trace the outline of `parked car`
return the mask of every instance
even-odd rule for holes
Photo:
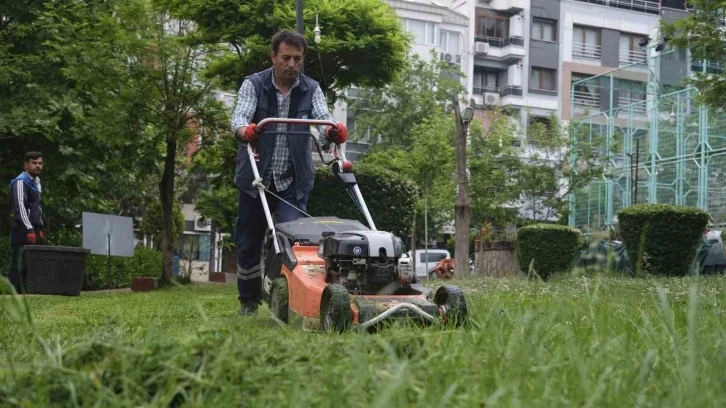
[[[416,277],[420,279],[423,278],[432,277],[434,276],[430,276],[431,271],[435,268],[439,261],[443,259],[450,259],[451,257],[449,251],[444,249],[417,249],[415,261],[416,265]],[[412,256],[410,251],[409,251],[407,255]],[[428,259],[425,258],[428,253]]]

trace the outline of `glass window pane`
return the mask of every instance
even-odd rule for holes
[[[542,36],[542,23],[538,21],[534,21],[532,27],[532,38],[537,39],[543,39]]]
[[[543,27],[542,39],[548,41],[554,41],[554,29],[553,24],[548,23],[544,24],[543,23],[542,29]]]
[[[198,261],[210,261],[211,245],[211,236],[205,235],[203,236],[199,236],[199,252]]]

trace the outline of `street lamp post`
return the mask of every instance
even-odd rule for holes
[[[303,1],[305,0],[296,0],[296,8],[297,26],[297,30],[300,34],[304,36],[304,31],[303,8]],[[305,70],[304,69],[304,62],[303,65],[300,70],[300,74],[304,74]]]

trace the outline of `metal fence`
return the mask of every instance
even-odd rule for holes
[[[578,228],[586,234],[612,229],[619,209],[638,203],[663,203],[692,206],[704,209],[710,214],[715,225],[726,225],[726,113],[711,110],[696,102],[697,89],[680,85],[665,86],[661,79],[662,60],[675,58],[672,52],[640,61],[608,73],[573,82],[571,92],[571,113],[577,134],[598,142],[599,163],[604,169],[602,176],[570,196],[569,226]],[[703,72],[711,72],[722,67],[707,62],[689,63],[683,62],[682,66],[697,67]],[[574,168],[582,164],[573,156],[571,162]],[[638,78],[644,78],[645,82],[639,84]]]

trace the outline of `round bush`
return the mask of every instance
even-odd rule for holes
[[[650,274],[666,276],[686,276],[696,255],[700,240],[705,231],[709,218],[708,213],[695,207],[669,205],[665,204],[638,204],[618,211],[618,215],[620,232],[629,255],[635,265],[636,273],[641,271]]]
[[[535,272],[542,278],[546,279],[556,273],[569,272],[579,252],[580,242],[580,234],[578,230],[562,225],[536,224],[530,226],[526,226],[517,230],[515,241],[516,255],[522,271],[528,273],[531,263]]]

